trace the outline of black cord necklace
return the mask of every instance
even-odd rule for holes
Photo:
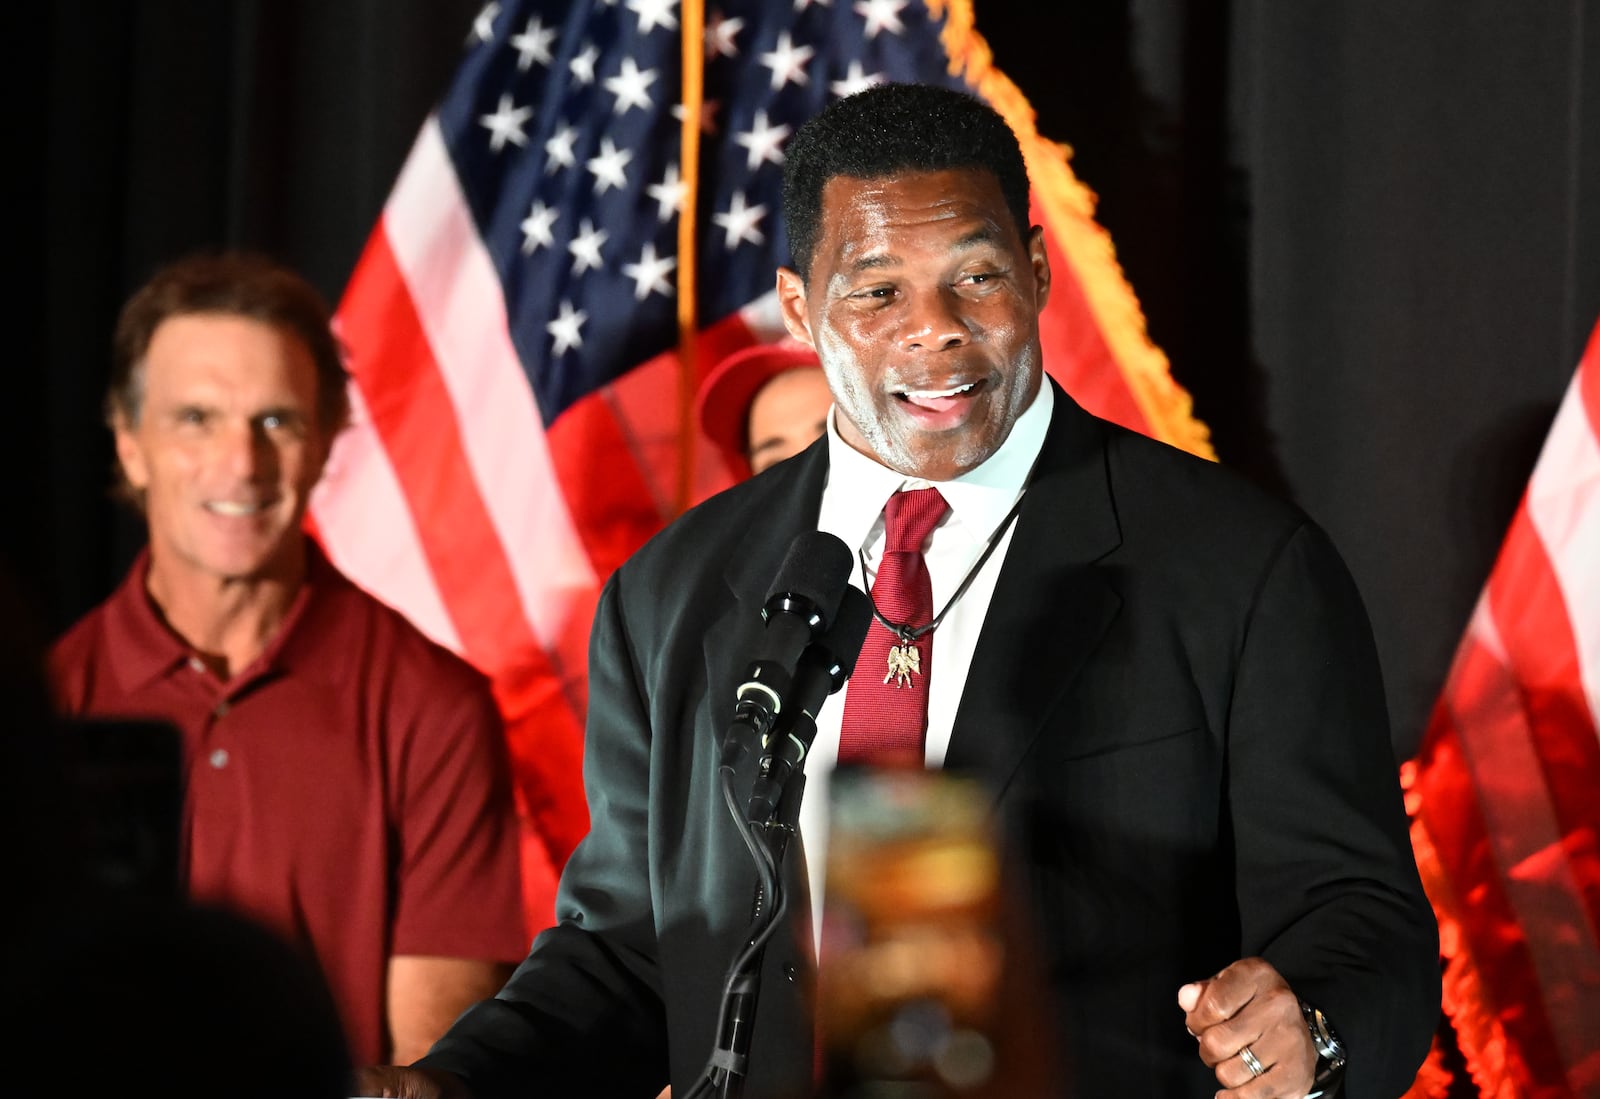
[[[862,571],[863,585],[867,589],[873,617],[898,638],[898,642],[890,647],[887,659],[887,670],[883,683],[895,681],[897,686],[913,686],[912,675],[921,673],[921,651],[914,643],[935,629],[968,588],[998,545],[1005,532],[1018,514],[1025,492],[1025,488],[991,536],[974,565],[970,568],[945,606],[926,624],[919,626],[895,623],[882,614],[871,594],[871,586],[866,583],[867,569],[864,549],[857,549]]]

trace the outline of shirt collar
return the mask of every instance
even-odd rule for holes
[[[167,622],[148,591],[149,549],[143,547],[108,606],[108,642],[118,655],[114,671],[123,690],[129,694],[184,665],[197,655],[194,649]],[[237,692],[268,673],[290,665],[297,651],[291,643],[299,623],[307,614],[315,591],[336,584],[338,575],[313,538],[307,539],[307,581],[302,584],[282,622],[260,656],[247,668],[240,670],[224,685],[229,693]]]
[[[117,654],[112,664],[114,674],[124,693],[129,695],[190,659],[191,649],[166,624],[147,591],[146,582],[149,566],[148,548],[141,550],[107,606],[106,635],[109,650]]]
[[[952,511],[939,529],[960,530],[976,545],[984,544],[1021,495],[1047,434],[1055,400],[1050,380],[1042,378],[1037,396],[1017,420],[1001,447],[982,464],[950,481],[934,482],[905,476],[849,446],[836,428],[837,406],[829,413],[827,432],[829,470],[819,515],[819,528],[839,536],[852,549],[866,549],[882,537],[882,506],[891,494],[902,489],[937,487]]]

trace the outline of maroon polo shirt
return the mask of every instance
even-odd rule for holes
[[[518,834],[502,726],[486,680],[465,662],[423,636],[400,615],[353,586],[310,544],[307,581],[274,639],[258,661],[223,683],[166,624],[145,591],[148,556],[142,555],[116,592],[64,635],[50,653],[50,675],[58,706],[68,715],[163,719],[181,729],[185,750],[182,869],[190,896],[240,909],[313,952],[339,1005],[357,1064],[386,1063],[385,983],[388,958],[396,954],[521,961],[528,947],[520,900]]]

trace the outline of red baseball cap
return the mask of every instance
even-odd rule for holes
[[[748,409],[757,391],[773,377],[788,370],[805,367],[821,368],[816,352],[802,342],[787,338],[773,343],[763,343],[744,348],[724,358],[702,381],[696,400],[697,418],[705,435],[723,451],[737,470],[748,476],[746,425]]]

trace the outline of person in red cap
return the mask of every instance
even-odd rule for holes
[[[746,347],[722,360],[703,381],[697,400],[697,415],[703,431],[723,453],[730,469],[741,478],[757,474],[775,463],[800,452],[825,432],[832,397],[815,351],[798,341],[786,340]]]

